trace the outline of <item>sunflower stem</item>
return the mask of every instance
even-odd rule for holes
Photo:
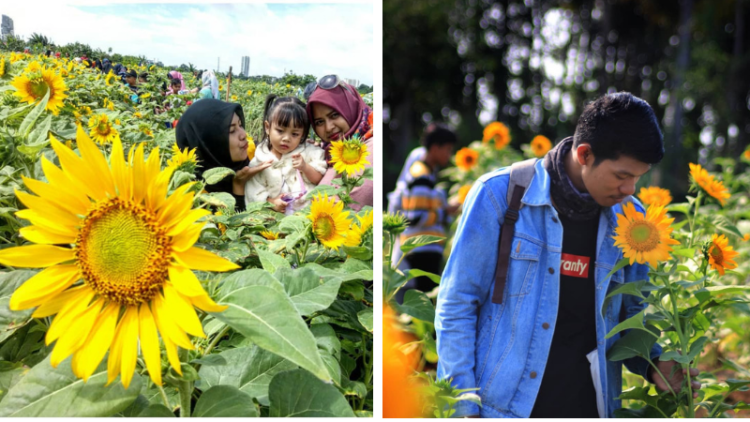
[[[178,382],[178,388],[180,396],[180,417],[191,417],[191,399],[193,386],[191,381],[180,379]],[[182,348],[179,352],[180,362],[187,363],[189,359],[189,351]]]
[[[203,356],[207,356],[213,349],[229,330],[230,328],[227,324],[222,330],[212,341],[206,349],[203,354]]]
[[[389,264],[392,268],[393,264],[393,255],[394,241],[394,237],[393,233],[388,232],[389,240],[389,250],[390,248],[389,257]]]
[[[168,409],[172,410],[171,404],[170,404],[167,395],[166,397],[166,393],[161,385],[157,385],[158,389],[159,389],[161,398],[162,398],[163,402]]]
[[[690,229],[691,233],[690,240],[688,247],[692,247],[695,236],[694,230],[695,224],[697,220],[699,207],[700,207],[700,202],[702,198],[702,192],[699,191],[693,204],[695,208],[692,220],[688,214],[688,218],[690,225]]]

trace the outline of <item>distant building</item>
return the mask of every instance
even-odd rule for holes
[[[14,35],[14,29],[13,20],[9,17],[3,14],[0,26],[0,36],[4,41],[8,35]]]
[[[355,79],[345,78],[343,79],[349,84],[355,87],[355,88],[359,87],[360,83],[360,81]]]
[[[250,56],[242,56],[241,74],[246,77],[249,77],[250,60]]]

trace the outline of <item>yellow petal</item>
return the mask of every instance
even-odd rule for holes
[[[169,266],[169,276],[172,286],[180,293],[185,296],[190,297],[205,295],[206,293],[197,277],[195,275],[190,269],[180,266],[174,265]]]
[[[190,298],[194,306],[199,308],[206,312],[222,312],[229,307],[225,305],[218,305],[206,294],[203,295],[195,296]]]
[[[196,243],[200,236],[204,226],[204,224],[194,224],[173,237],[172,250],[177,252],[181,252],[185,251],[191,247]]]
[[[123,334],[124,319],[123,317],[117,325],[112,343],[111,344],[107,363],[108,373],[108,379],[106,385],[111,384],[117,377],[120,373],[121,367],[122,347],[124,335]]]
[[[57,155],[63,169],[70,179],[78,183],[78,184],[88,196],[98,201],[106,198],[106,191],[97,174],[92,170],[90,166],[71,150],[55,139],[54,136],[50,135],[51,144]]]
[[[0,250],[0,264],[13,267],[36,268],[43,268],[58,264],[75,258],[74,250],[72,249],[48,245],[28,245],[28,246],[14,247]]]
[[[112,174],[114,182],[121,197],[130,199],[132,192],[132,178],[128,170],[124,155],[123,149],[120,138],[118,136],[113,142],[112,152],[110,157]]]
[[[159,173],[154,183],[149,185],[147,195],[147,203],[150,209],[159,209],[163,204],[166,199],[170,179],[172,174],[176,169],[172,167],[168,167]]]
[[[182,376],[181,365],[178,355],[176,345],[166,338],[162,337],[165,347],[167,354],[168,360],[173,369],[180,375]]]
[[[99,313],[104,303],[104,299],[99,299],[90,306],[76,318],[64,333],[60,337],[54,347],[50,360],[52,367],[57,367],[57,365],[80,348],[84,343],[99,315]]]
[[[14,213],[19,218],[29,220],[34,225],[38,226],[48,232],[59,235],[70,236],[78,236],[78,230],[73,226],[60,224],[49,216],[42,212],[41,213],[31,209],[25,209]]]
[[[186,214],[190,211],[191,206],[194,196],[192,193],[184,193],[194,185],[194,182],[189,182],[176,189],[164,202],[162,206],[158,211],[157,216],[160,225],[164,225],[175,220],[179,220],[179,216]]]
[[[136,360],[138,352],[138,341],[139,329],[138,310],[136,306],[129,306],[123,316],[122,322],[123,326],[121,334],[123,338],[121,346],[122,347],[121,362],[121,377],[123,386],[127,389],[132,379],[136,364]]]
[[[140,307],[138,318],[139,317],[140,344],[143,357],[150,376],[156,385],[162,385],[161,370],[161,357],[156,325],[152,314],[149,309],[148,304],[144,303]]]
[[[210,252],[196,247],[193,247],[183,252],[173,252],[173,256],[189,268],[195,270],[218,272],[234,270],[240,268],[239,266],[224,258],[222,258]]]
[[[58,339],[71,325],[75,319],[79,317],[87,308],[94,296],[94,291],[91,288],[83,289],[75,296],[68,301],[53,320],[46,334],[45,340],[47,345]]]
[[[169,339],[171,343],[174,343],[185,349],[191,350],[194,348],[190,340],[182,329],[176,323],[173,315],[170,315],[164,304],[164,299],[161,295],[161,293],[157,293],[152,300],[152,306],[151,310],[153,314],[158,330],[161,334],[163,339]]]
[[[50,297],[58,295],[80,278],[79,272],[76,265],[55,265],[44,270],[36,274],[21,285],[13,294],[10,301],[10,310],[20,310],[34,307],[46,302]]]
[[[79,124],[77,128],[76,139],[78,148],[84,161],[88,163],[93,171],[98,175],[98,180],[106,192],[111,196],[115,196],[115,191],[114,184],[111,172],[106,160],[98,148]]]
[[[70,227],[76,227],[80,225],[82,221],[79,217],[59,207],[55,204],[47,200],[21,191],[15,190],[15,194],[24,205],[38,213],[42,213],[52,220],[57,222],[58,224]]]
[[[179,222],[174,220],[165,224],[166,227],[170,227],[171,223],[177,223],[168,231],[167,235],[174,236],[180,233],[196,222],[196,221],[205,216],[211,214],[211,212],[205,209],[193,209],[185,216],[180,219]]]
[[[28,226],[20,229],[19,232],[22,237],[34,243],[41,244],[71,244],[75,242],[76,238],[75,236],[57,234],[49,232],[37,226]]]
[[[91,202],[80,184],[71,179],[59,168],[50,162],[46,157],[42,156],[41,160],[43,172],[52,188],[62,192],[71,201],[75,201],[82,207],[86,209],[90,206]]]
[[[136,149],[132,159],[133,191],[133,198],[135,203],[140,204],[142,199],[145,199],[147,187],[151,181],[146,178],[146,164],[144,160],[144,149],[143,151],[144,144],[140,143]]]
[[[73,287],[47,299],[43,304],[38,307],[32,315],[33,318],[42,318],[56,314],[73,298],[77,296],[82,290],[91,290],[89,286],[83,284],[79,286]]]
[[[69,195],[65,192],[58,189],[50,184],[33,179],[28,178],[22,175],[22,179],[25,185],[34,193],[43,198],[64,208],[74,215],[86,215],[88,206],[91,202],[83,195]]]
[[[110,303],[99,316],[86,340],[84,344],[74,355],[72,362],[72,366],[75,374],[86,381],[94,372],[102,360],[112,344],[116,329],[117,318],[119,314],[120,305],[112,303]]]
[[[167,310],[173,317],[178,326],[188,333],[195,336],[205,338],[201,323],[196,314],[195,310],[187,299],[181,295],[171,286],[167,284],[163,288],[165,294],[164,303]]]

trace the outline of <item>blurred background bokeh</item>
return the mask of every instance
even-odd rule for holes
[[[518,148],[541,133],[555,143],[574,132],[576,120],[586,103],[607,92],[629,91],[649,102],[659,118],[665,138],[666,157],[638,185],[654,184],[669,189],[677,202],[683,201],[689,184],[687,162],[698,162],[712,170],[716,157],[740,157],[748,143],[750,128],[750,42],[746,27],[750,5],[746,0],[500,0],[384,0],[384,45],[383,133],[385,142],[384,193],[392,191],[408,151],[419,145],[419,136],[427,123],[437,121],[449,123],[460,136],[456,150],[482,137],[483,126],[497,120],[510,127],[513,147]]]

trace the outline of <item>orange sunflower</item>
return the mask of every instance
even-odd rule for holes
[[[638,194],[638,198],[642,201],[643,204],[649,206],[661,206],[663,207],[671,203],[672,199],[671,195],[669,190],[658,187],[647,187],[649,188],[642,187]]]
[[[728,240],[726,236],[714,234],[711,240],[711,244],[708,249],[709,263],[715,269],[723,276],[725,274],[725,270],[736,268],[737,265],[733,258],[740,254],[732,249],[734,248],[728,245]]]
[[[459,188],[458,193],[458,200],[460,204],[463,204],[470,190],[472,185],[464,185]]]
[[[510,143],[511,139],[510,132],[509,128],[501,122],[492,122],[484,128],[483,135],[483,142],[488,142],[493,139],[495,143],[496,149],[500,150]]]
[[[635,261],[641,264],[647,262],[653,267],[657,267],[658,261],[669,260],[669,254],[672,250],[671,246],[680,243],[670,237],[673,229],[670,225],[674,219],[666,216],[666,208],[658,206],[652,206],[647,209],[646,215],[636,210],[632,202],[628,202],[623,208],[625,214],[617,214],[618,224],[616,229],[615,244],[623,250],[623,256],[630,259],[631,266]]]
[[[726,188],[721,181],[718,181],[698,164],[689,163],[691,176],[694,182],[709,195],[719,201],[722,206],[725,204],[725,200],[731,196]]]
[[[469,171],[477,164],[479,156],[479,152],[468,148],[463,148],[456,153],[456,164],[461,170],[465,171]]]
[[[542,135],[538,135],[532,139],[531,144],[530,142],[530,147],[535,156],[539,158],[544,156],[552,147],[551,141],[546,137]]]

